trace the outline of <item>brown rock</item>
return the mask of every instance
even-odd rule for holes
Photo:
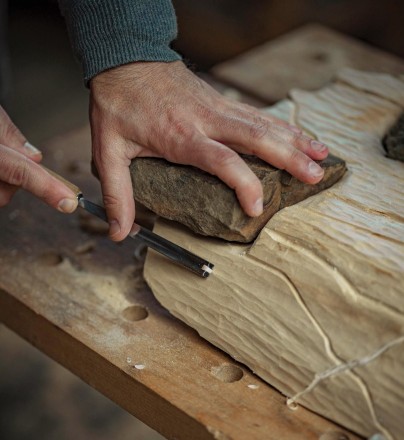
[[[286,172],[274,168],[258,158],[250,156],[244,156],[245,161],[261,181],[264,191],[264,212],[259,218],[252,218],[246,215],[240,206],[234,191],[216,177],[191,166],[186,166],[169,163],[163,159],[149,158],[138,158],[132,161],[130,168],[135,199],[162,217],[177,221],[187,226],[195,232],[203,235],[219,237],[229,241],[248,242],[252,241],[271,217],[282,208],[292,205],[331,186],[343,175],[346,169],[344,161],[334,156],[330,155],[327,159],[319,163],[325,171],[324,179],[318,185],[310,185],[302,183]]]
[[[387,157],[394,159],[399,160],[404,162],[404,112],[396,123],[389,131],[386,135],[383,140],[383,144],[387,153]]]

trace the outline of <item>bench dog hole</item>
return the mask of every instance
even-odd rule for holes
[[[226,364],[221,365],[217,367],[212,367],[211,370],[212,375],[222,382],[228,383],[232,383],[241,380],[243,376],[243,370],[236,365],[232,364]]]
[[[123,310],[122,314],[125,319],[132,322],[139,321],[143,320],[147,318],[149,313],[145,306],[138,305],[132,305]]]
[[[331,431],[323,434],[319,437],[319,440],[349,440],[349,436],[342,432],[336,431]]]
[[[39,256],[38,261],[42,264],[46,266],[56,266],[62,263],[64,259],[63,256],[55,252],[47,252]]]
[[[311,55],[311,59],[320,63],[324,63],[328,61],[329,61],[329,57],[328,53],[324,52],[316,52]]]

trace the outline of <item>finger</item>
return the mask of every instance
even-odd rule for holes
[[[42,152],[30,143],[30,142],[26,141],[21,147],[16,148],[16,150],[20,151],[21,153],[37,163],[40,163],[42,160]]]
[[[15,141],[11,147],[10,143],[3,142],[4,145],[8,147],[15,150],[37,163],[41,162],[43,157],[41,151],[37,149],[37,148],[27,141],[22,145],[17,146]]]
[[[231,188],[235,190],[238,199],[242,208],[249,216],[254,217],[261,215],[263,210],[263,191],[262,186],[259,180],[237,153],[224,145],[200,134],[201,135],[194,136],[192,144],[187,143],[182,147],[177,144],[176,149],[181,151],[176,153],[176,157],[167,157],[167,159],[180,163],[192,165],[218,177]]]
[[[67,213],[73,212],[77,206],[77,199],[74,193],[70,189],[57,179],[49,174],[45,169],[19,152],[0,144],[0,181],[13,186],[27,190],[46,203],[59,211]]]
[[[328,154],[328,148],[322,143],[303,135],[303,131],[298,127],[261,110],[247,104],[241,103],[232,103],[232,106],[225,110],[222,114],[223,119],[219,125],[224,126],[228,125],[232,134],[237,133],[244,130],[244,123],[250,124],[250,129],[254,137],[256,131],[258,136],[263,135],[263,133],[274,134],[306,154],[311,158],[315,160],[322,160],[326,158]],[[229,141],[225,139],[218,140],[229,146]],[[248,154],[248,152],[245,148],[242,152]],[[243,147],[239,144],[239,149]]]
[[[134,221],[135,215],[135,206],[129,168],[130,163],[130,159],[125,156],[126,146],[125,142],[111,138],[109,142],[106,140],[103,142],[108,142],[109,150],[104,149],[95,144],[93,150],[93,156],[99,175],[102,189],[104,205],[106,209],[110,226],[109,235],[112,240],[117,241],[123,240],[129,233]]]
[[[18,189],[19,188],[5,183],[4,182],[0,182],[0,207],[3,207],[9,203],[14,195]]]
[[[223,119],[223,123],[216,127],[217,132],[210,135],[216,138],[220,138],[221,142],[233,145],[235,149],[239,146],[243,152],[257,156],[276,167],[280,169],[284,169],[303,182],[313,184],[318,182],[322,179],[324,172],[322,168],[298,148],[281,138],[277,132],[268,124],[253,124],[242,121],[236,121],[231,118]],[[299,140],[299,144],[295,138],[295,145],[307,150],[312,148],[305,139]]]
[[[221,129],[226,128],[228,133],[230,133],[233,139],[240,138],[244,139],[244,146],[243,153],[248,154],[251,149],[251,141],[245,142],[246,132],[254,139],[269,138],[275,135],[286,143],[300,150],[314,160],[322,160],[326,158],[328,154],[328,149],[325,144],[312,139],[304,135],[301,130],[296,127],[280,125],[258,113],[255,115],[244,115],[244,118],[232,118],[227,115],[222,118],[220,125]],[[232,144],[227,137],[219,140],[227,145]],[[243,144],[238,142],[239,148],[243,148]],[[208,133],[211,136],[215,133]]]
[[[235,109],[237,111],[233,114],[237,117],[248,121],[253,121],[258,118],[263,118],[267,120],[267,121],[280,127],[282,127],[298,134],[302,134],[302,130],[298,127],[282,119],[276,117],[269,113],[244,103],[233,103],[232,101],[232,106],[227,109],[224,113],[231,115]]]
[[[314,160],[322,160],[326,158],[329,152],[327,146],[323,143],[304,135],[302,131],[296,131],[289,128],[280,126],[277,124],[268,123],[265,119],[258,116],[252,123],[250,130],[260,130],[264,133],[277,135],[281,140],[298,149]]]
[[[329,155],[329,151],[326,145],[318,141],[303,135],[296,135],[287,130],[273,130],[272,138],[277,137],[285,143],[301,151],[312,159],[318,161],[323,160]],[[222,138],[221,142],[224,143],[239,153],[247,154],[251,154],[252,148],[250,143],[248,147],[234,144],[228,142]]]

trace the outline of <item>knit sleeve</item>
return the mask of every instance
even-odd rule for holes
[[[171,0],[59,0],[60,9],[65,18],[74,53],[82,65],[85,83],[87,84],[91,78],[106,69],[131,62],[140,61],[157,61],[170,62],[182,58],[169,46],[177,34],[177,26],[175,14]]]

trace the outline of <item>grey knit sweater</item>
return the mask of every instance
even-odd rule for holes
[[[86,85],[93,76],[109,68],[135,61],[161,61],[168,62],[180,59],[179,55],[170,48],[170,44],[177,35],[177,27],[175,13],[170,0],[59,0],[60,8],[65,18],[74,53],[82,65]]]

